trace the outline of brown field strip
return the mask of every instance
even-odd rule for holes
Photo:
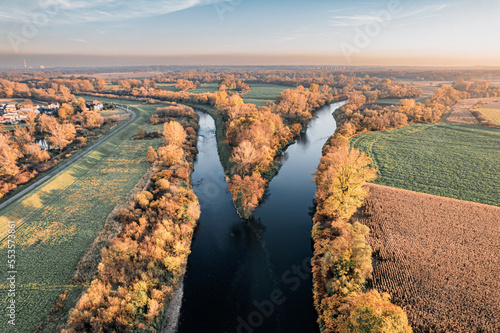
[[[393,303],[400,306],[407,312],[410,323],[416,332],[500,332],[500,262],[499,258],[500,246],[500,208],[491,206],[419,193],[377,185],[369,184],[370,194],[366,201],[365,206],[355,218],[372,229],[367,240],[373,249],[373,261],[374,271],[371,283],[374,288],[391,294]]]
[[[484,106],[490,103],[495,103],[489,105],[494,105],[498,104],[499,98],[497,97],[490,97],[488,98],[480,98],[466,99],[462,100],[452,107],[450,114],[447,116],[446,120],[450,122],[456,123],[469,124],[478,124],[479,120],[471,113],[478,107],[490,107],[488,106]]]

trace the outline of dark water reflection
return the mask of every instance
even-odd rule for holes
[[[217,152],[214,120],[208,115],[200,112],[199,151],[193,175],[193,186],[201,204],[202,212],[189,258],[188,269],[184,283],[184,294],[178,331],[187,333],[198,332],[319,332],[312,297],[312,286],[309,261],[312,255],[311,236],[313,201],[315,186],[311,181],[321,155],[321,149],[327,139],[334,131],[336,126],[331,113],[342,104],[334,104],[320,110],[310,124],[306,134],[286,151],[280,172],[271,182],[265,202],[255,211],[255,217],[248,221],[240,219],[233,205],[230,194],[226,192],[227,185]]]

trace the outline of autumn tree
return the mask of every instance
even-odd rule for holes
[[[183,91],[195,89],[196,88],[196,84],[194,82],[187,80],[183,79],[179,79],[176,84],[175,86],[179,91]]]
[[[76,112],[85,112],[87,110],[86,101],[81,97],[74,102],[75,108],[74,108]]]
[[[0,176],[11,176],[16,175],[19,171],[17,164],[17,160],[20,156],[19,152],[15,147],[15,145],[9,134],[5,133],[0,133]]]
[[[74,109],[70,104],[64,103],[60,106],[60,107],[58,111],[58,117],[63,120],[64,120],[70,117],[70,116],[74,114]]]
[[[30,155],[32,150],[31,146],[35,145],[35,139],[34,137],[27,128],[16,128],[14,131],[14,140],[17,144],[19,148],[20,151],[25,155]]]
[[[84,111],[81,116],[82,118],[82,125],[87,128],[92,128],[101,127],[104,121],[104,119],[98,112],[92,111]]]
[[[34,144],[29,148],[31,148],[29,157],[29,161],[36,164],[49,160],[51,157],[48,151],[40,149],[42,148],[37,144]]]
[[[165,138],[168,145],[175,145],[179,146],[183,144],[187,136],[186,132],[181,124],[175,121],[171,121],[169,122],[164,124],[164,130],[163,134]]]
[[[412,333],[411,325],[409,325],[406,313],[399,307],[390,302],[390,295],[385,293],[381,295],[377,290],[372,290],[367,293],[360,293],[352,295],[349,299],[347,306],[343,306],[343,313],[348,312],[348,314],[342,314],[338,320],[338,329],[340,333],[357,333],[374,332],[397,333]]]
[[[37,114],[34,112],[26,112],[26,117],[25,122],[27,123],[29,132],[33,135],[36,131],[36,122]]]
[[[242,175],[251,174],[254,172],[261,174],[269,170],[270,165],[273,159],[273,153],[271,149],[267,146],[263,146],[258,150],[253,146],[251,142],[247,141],[242,141],[233,151],[230,161],[235,164],[235,172]]]
[[[376,178],[376,170],[370,167],[371,159],[363,152],[345,145],[338,147],[331,147],[326,154],[322,157],[316,173],[315,180],[318,186],[316,196],[316,200],[320,203],[317,209],[323,215],[332,219],[342,219],[349,218],[363,201],[367,193],[363,186],[365,182],[371,181]]]
[[[95,89],[100,92],[103,92],[107,90],[107,85],[105,80],[100,78],[95,83]]]
[[[184,154],[184,152],[182,148],[177,145],[173,144],[171,144],[164,147],[160,147],[158,150],[158,154],[163,164],[168,167],[172,166],[181,162],[183,158]]]
[[[136,134],[135,138],[141,140],[139,139],[144,139],[144,137],[145,137],[147,133],[142,126],[138,126],[136,133]]]
[[[71,89],[63,85],[60,85],[59,88],[59,90],[65,101],[68,101],[70,99],[71,93]]]
[[[151,146],[149,146],[147,150],[146,158],[148,162],[152,163],[156,161],[158,157],[158,155],[154,148]]]
[[[56,118],[50,116],[44,115],[43,114],[40,118],[40,128],[41,132],[46,133],[50,133],[53,129],[58,123]]]
[[[237,205],[239,214],[244,218],[249,218],[256,207],[265,190],[267,182],[258,175],[254,174],[255,175],[242,177],[238,175],[234,175],[230,180],[228,188],[232,195],[232,199]]]
[[[55,148],[61,150],[71,143],[75,137],[76,131],[74,125],[70,123],[62,124],[57,123],[54,127],[50,132],[50,136],[46,137],[47,143]]]

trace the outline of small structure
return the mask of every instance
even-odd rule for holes
[[[4,121],[4,123],[11,123],[13,124],[18,122],[19,120],[17,112],[9,112],[11,113],[6,113],[3,115]]]
[[[99,111],[101,111],[103,108],[103,103],[98,101],[99,100],[94,100],[92,103],[94,110]]]
[[[60,108],[59,107],[59,103],[55,103],[51,102],[52,103],[48,104],[47,108],[52,110]]]
[[[13,104],[7,104],[5,107],[4,112],[8,113],[11,112],[16,111],[16,106]]]

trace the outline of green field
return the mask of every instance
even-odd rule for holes
[[[218,91],[218,84],[216,83],[208,83],[204,86],[202,86],[197,88],[193,90],[188,90],[187,92],[196,94],[205,93],[207,92],[212,93],[216,91]],[[157,88],[160,89],[174,92],[178,91],[175,87],[175,83],[157,83]]]
[[[0,127],[3,127],[3,129],[10,131],[15,129],[19,127],[22,128],[27,127],[29,126],[25,123],[20,123],[18,124],[4,124],[0,125]]]
[[[270,84],[250,84],[251,91],[244,95],[244,103],[251,103],[256,105],[261,106],[266,104],[267,100],[275,101],[277,96],[285,89],[295,89],[295,87],[284,86],[280,85]],[[193,90],[189,90],[188,92],[198,94],[207,92],[212,93],[218,91],[218,83],[207,83],[204,87],[200,87]],[[171,91],[177,91],[174,83],[158,83],[157,86],[160,89]]]
[[[126,113],[127,112],[121,109],[117,108],[113,110],[104,110],[99,112],[100,115],[101,113],[101,116],[106,117],[113,115],[117,115]]]
[[[475,110],[475,111],[479,111],[483,116],[484,118],[488,120],[493,124],[500,125],[500,109],[492,108],[480,108]]]
[[[67,288],[71,289],[68,304],[74,304],[86,285],[67,285],[78,262],[101,230],[107,217],[116,205],[123,201],[134,186],[150,167],[144,157],[148,145],[156,147],[160,144],[161,139],[138,141],[131,140],[139,125],[150,132],[154,128],[146,122],[156,109],[156,106],[140,105],[134,108],[138,118],[93,151],[23,198],[0,211],[0,222],[2,226],[0,248],[3,253],[0,260],[1,273],[0,294],[4,306],[7,299],[7,245],[4,239],[7,221],[15,221],[19,224],[16,229],[16,263],[17,267],[16,292],[16,326],[12,327],[3,319],[0,324],[0,332],[33,332],[46,317],[60,293]],[[127,101],[107,100],[122,104]],[[155,130],[162,126],[156,125]]]
[[[157,89],[161,89],[163,90],[176,92],[178,90],[175,87],[175,83],[156,83]]]
[[[399,103],[401,99],[378,99],[375,103],[391,105],[397,104]]]
[[[500,206],[500,145],[500,129],[439,122],[432,124],[415,124],[398,129],[374,133],[369,133],[357,136],[351,139],[351,145],[364,151],[373,158],[373,167],[378,168],[378,178],[375,182],[379,184],[447,197],[493,205]]]
[[[244,95],[244,103],[251,103],[256,105],[261,106],[266,104],[267,100],[275,101],[277,96],[284,90],[289,89],[295,89],[295,87],[278,85],[272,84],[250,84],[251,91]]]
[[[189,90],[188,92],[195,93],[195,94],[206,93],[212,93],[218,91],[218,84],[216,83],[208,83],[203,87],[199,87],[193,90]]]

